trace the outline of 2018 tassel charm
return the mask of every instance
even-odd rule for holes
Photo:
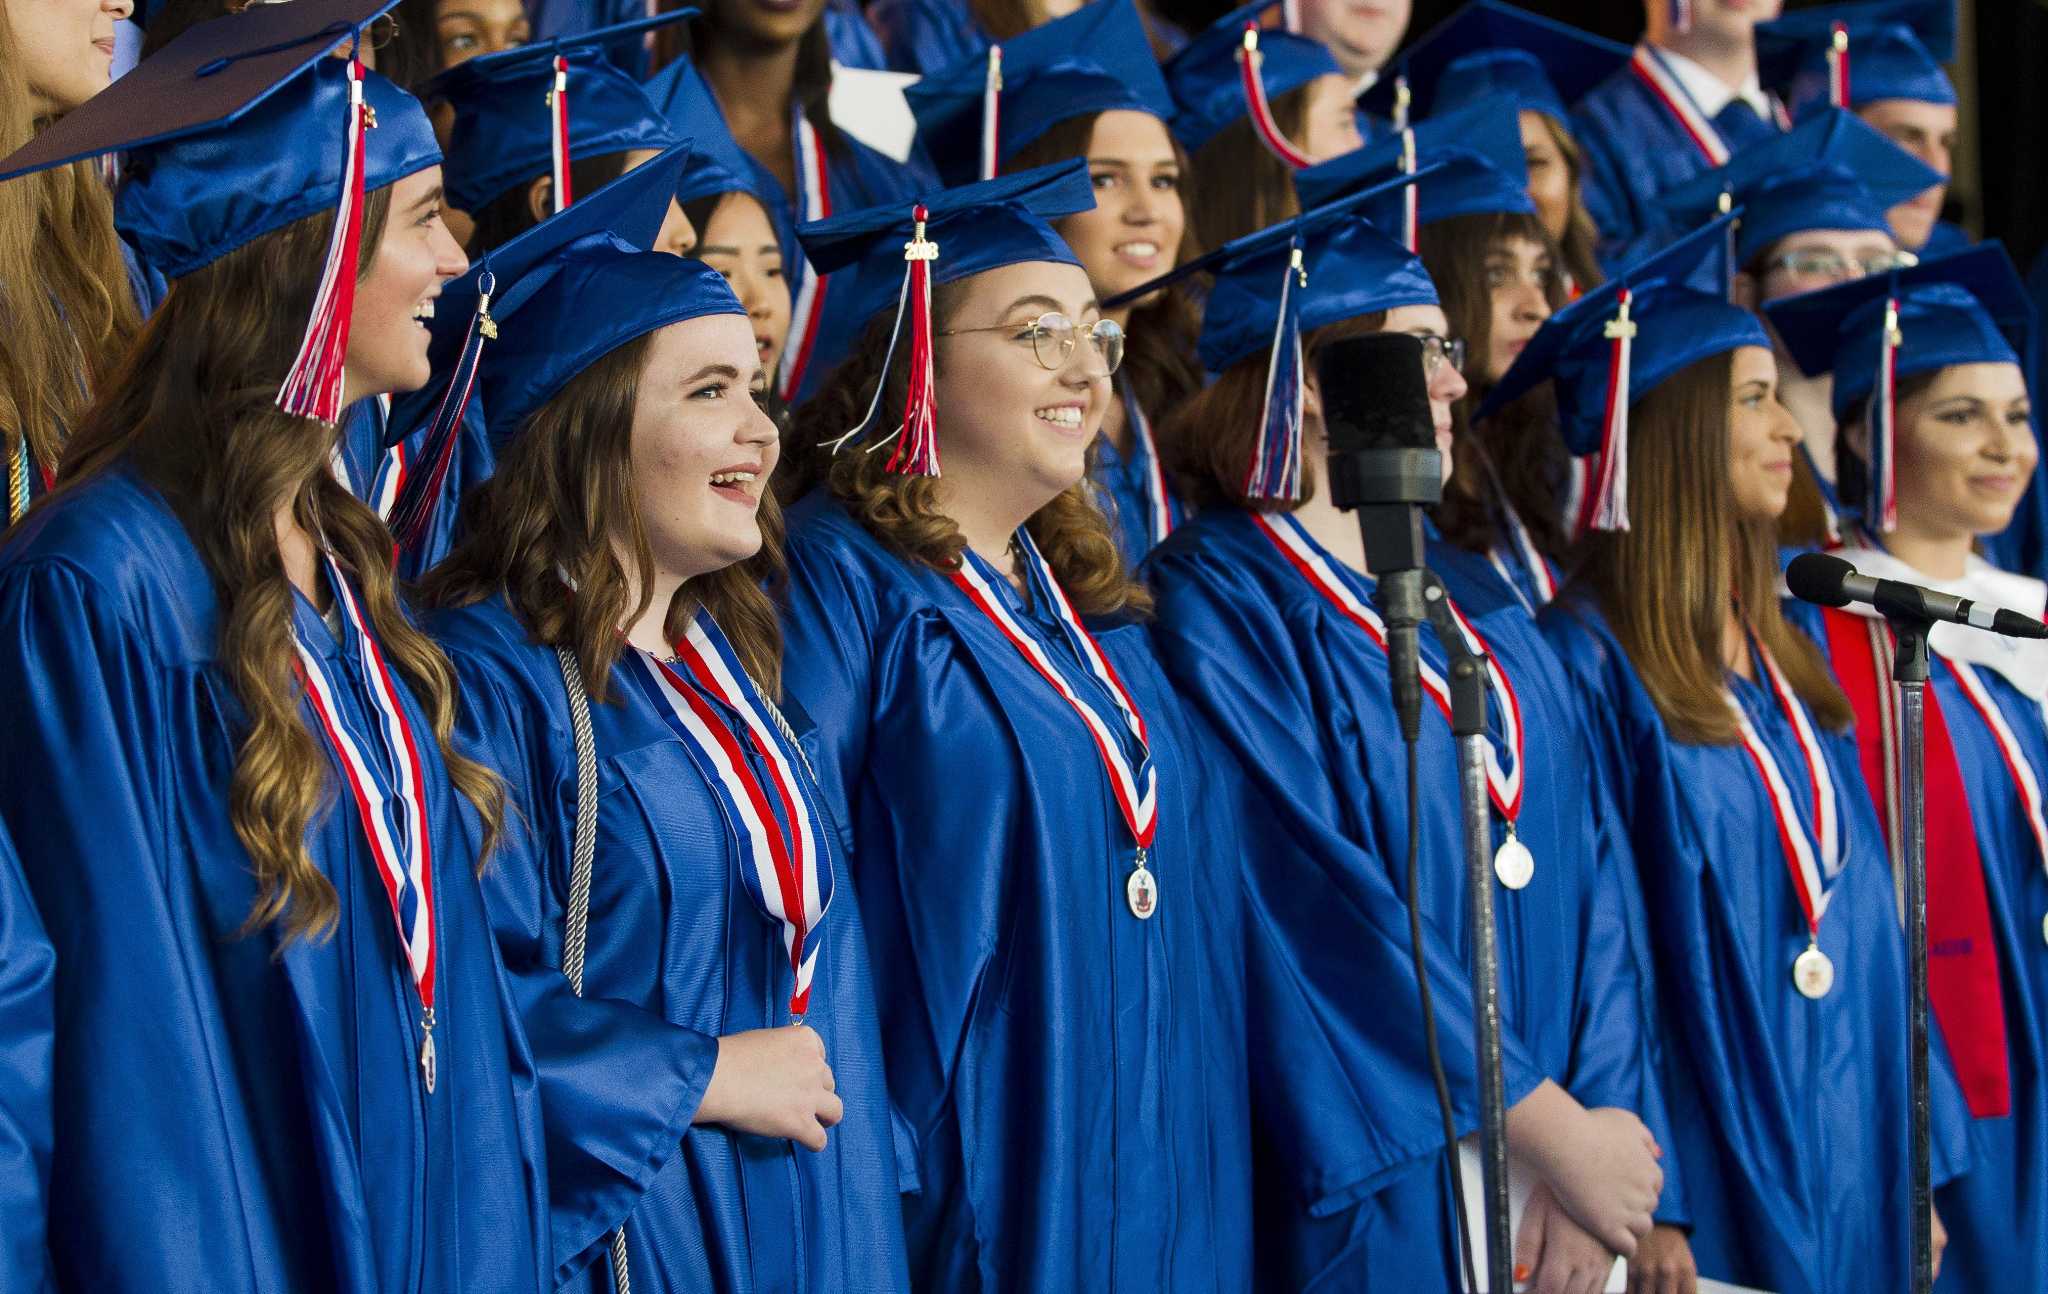
[[[904,307],[910,314],[909,384],[903,420],[887,469],[893,473],[939,476],[936,436],[936,409],[933,325],[931,315],[931,268],[939,254],[938,245],[926,238],[927,209],[921,203],[913,210],[914,232],[904,251],[907,281]]]
[[[348,117],[343,178],[331,236],[313,306],[297,355],[276,397],[276,405],[285,412],[333,425],[338,421],[342,404],[345,364],[359,260],[365,177],[364,136],[376,123],[364,99],[361,63],[352,57],[348,70],[349,86]]]

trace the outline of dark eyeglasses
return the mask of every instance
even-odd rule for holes
[[[935,335],[942,336],[987,332],[1015,331],[1014,341],[1031,343],[1036,361],[1047,370],[1059,372],[1073,357],[1079,335],[1085,334],[1090,344],[1091,352],[1100,363],[1087,374],[1092,378],[1111,376],[1121,364],[1125,345],[1125,332],[1113,320],[1103,319],[1083,330],[1063,313],[1049,312],[1023,324],[1003,323],[981,327],[948,329]]]

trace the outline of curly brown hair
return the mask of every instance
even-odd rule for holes
[[[819,392],[797,411],[788,453],[801,464],[800,483],[819,483],[849,505],[859,522],[906,558],[945,572],[957,571],[968,543],[953,521],[940,510],[935,479],[888,472],[884,454],[861,452],[867,447],[855,443],[834,454],[827,445],[861,422],[881,384],[884,394],[876,410],[875,427],[894,427],[901,422],[909,383],[907,346],[900,346],[884,373],[894,312],[885,311],[871,322]],[[1085,476],[1029,517],[1025,525],[1078,613],[1093,616],[1150,614],[1150,593],[1130,576],[1108,520],[1096,504],[1093,487]],[[970,279],[935,287],[932,306],[935,330],[941,330],[956,317]],[[938,350],[941,371],[945,348]]]

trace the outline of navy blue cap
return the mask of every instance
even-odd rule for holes
[[[1539,111],[1565,122],[1570,106],[1630,60],[1631,48],[1495,0],[1473,0],[1409,45],[1360,98],[1360,107],[1380,117],[1393,116],[1398,82],[1404,79],[1412,96],[1411,120],[1446,112],[1491,95],[1508,95],[1519,110]]]
[[[779,184],[738,145],[710,89],[690,58],[678,58],[641,87],[678,135],[689,138],[693,156],[681,173],[676,199],[686,204],[696,199],[731,192],[751,193],[772,211]]]
[[[1736,261],[1744,266],[1785,236],[1811,229],[1871,230],[1891,234],[1887,213],[1893,207],[1942,182],[1943,177],[1845,109],[1830,109],[1802,120],[1794,130],[1738,152],[1729,163],[1670,190],[1658,199],[1680,227],[1689,227],[1713,218],[1722,208],[1722,197],[1746,209],[1737,231]]]
[[[1416,184],[1418,222],[1425,224],[1455,216],[1485,212],[1533,213],[1536,209],[1528,193],[1527,168],[1515,103],[1505,96],[1494,96],[1420,122],[1412,128],[1417,167],[1442,163],[1438,171]],[[1303,206],[1320,206],[1363,188],[1384,185],[1401,174],[1406,144],[1399,132],[1350,153],[1295,173],[1295,189]],[[1400,231],[1402,192],[1398,188],[1363,213],[1386,231]]]
[[[341,204],[351,123],[349,63],[328,55],[394,0],[296,0],[198,24],[0,162],[0,180],[116,150],[127,150],[126,179],[116,202],[116,225],[148,265],[175,280],[269,233]],[[367,70],[361,88],[378,127],[364,132],[364,189],[371,192],[441,161],[430,124],[418,100]]]
[[[1106,111],[1134,109],[1171,122],[1176,106],[1150,46],[1144,24],[1132,0],[1094,0],[1074,12],[999,44],[996,158],[1002,164],[1062,121]],[[980,177],[984,109],[991,55],[981,51],[906,88],[905,95],[917,120],[920,139],[947,183],[965,183]]]
[[[1239,69],[1247,25],[1280,6],[1277,0],[1257,0],[1223,17],[1195,37],[1165,65],[1163,72],[1177,108],[1171,125],[1177,138],[1190,150],[1199,149],[1229,125],[1249,115]],[[1258,34],[1259,74],[1267,98],[1276,98],[1326,75],[1343,74],[1340,66],[1322,43],[1278,28],[1261,28]]]
[[[855,271],[832,279],[833,307],[862,322],[897,303],[904,279],[904,249],[915,231],[914,209],[924,207],[926,238],[939,247],[931,269],[931,284],[938,286],[1009,265],[1028,262],[1081,263],[1049,222],[1095,206],[1084,158],[966,185],[906,195],[882,205],[801,225],[797,234],[815,271],[828,276],[853,265]]]
[[[629,56],[646,30],[692,17],[696,10],[683,9],[584,33],[538,42],[464,61],[439,74],[422,92],[428,100],[443,99],[455,109],[445,170],[449,203],[461,210],[475,213],[512,188],[550,172],[554,158],[554,112],[551,105],[558,55],[567,63],[568,138],[570,158],[578,159],[642,149],[661,150],[679,142],[679,135],[631,75],[615,61],[614,50]]]
[[[1760,78],[1781,93],[1797,117],[1829,101],[1829,58],[1836,23],[1843,25],[1847,41],[1849,109],[1883,99],[1904,99],[1951,105],[1957,102],[1955,87],[1941,65],[1955,57],[1957,19],[1954,0],[1862,0],[1796,11],[1755,29]]]

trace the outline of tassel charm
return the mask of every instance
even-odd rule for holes
[[[1621,531],[1629,528],[1626,499],[1628,419],[1632,341],[1639,328],[1630,317],[1631,293],[1625,288],[1620,290],[1616,317],[1603,326],[1603,335],[1611,342],[1610,371],[1604,414],[1599,468],[1594,488],[1587,494],[1579,530]]]
[[[913,209],[914,230],[912,239],[905,244],[907,309],[910,315],[910,379],[903,421],[887,468],[889,472],[937,477],[939,473],[936,437],[936,410],[933,325],[931,315],[931,266],[939,257],[939,246],[926,237],[927,209],[921,204]]]
[[[1271,349],[1261,425],[1243,491],[1248,500],[1294,502],[1301,498],[1302,425],[1304,408],[1304,366],[1299,323],[1299,302],[1294,289],[1308,286],[1301,248],[1294,246],[1285,270],[1273,345]]]
[[[334,426],[342,408],[345,364],[359,260],[365,177],[364,134],[373,125],[364,103],[361,63],[352,57],[348,66],[349,100],[344,170],[333,229],[310,317],[293,364],[276,397],[276,405],[285,412]]]
[[[1409,130],[1412,99],[1412,93],[1409,82],[1405,75],[1397,75],[1395,81],[1392,124],[1397,131],[1405,132]]]
[[[1002,89],[1002,75],[1001,70],[1002,50],[1000,45],[991,45],[988,51],[986,76],[983,101],[981,155],[979,178],[985,180],[996,178],[998,174],[1000,96]]]
[[[1295,148],[1286,138],[1273,117],[1259,70],[1261,59],[1258,49],[1259,28],[1256,22],[1247,21],[1242,46],[1238,54],[1241,86],[1255,131],[1266,148],[1293,170],[1306,169],[1314,160]]]
[[[558,213],[571,205],[573,198],[570,175],[571,159],[567,94],[568,76],[568,63],[565,56],[556,55],[554,59],[554,83],[546,98],[551,114],[551,135],[553,212]]]
[[[1827,54],[1829,99],[1830,105],[1837,108],[1848,108],[1850,104],[1849,55],[1849,39],[1846,25],[1838,21],[1832,25],[1831,46]]]

